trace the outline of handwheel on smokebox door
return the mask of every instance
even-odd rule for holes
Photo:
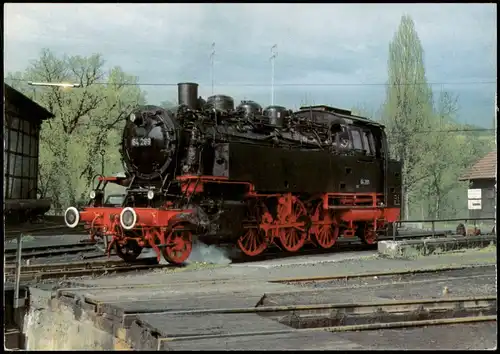
[[[191,253],[192,249],[192,235],[190,230],[185,229],[185,225],[175,225],[165,239],[165,247],[162,248],[162,254],[166,261],[172,264],[177,265],[182,265],[189,257]]]
[[[272,222],[272,218],[269,213],[266,206],[262,203],[258,201],[251,201],[247,206],[247,213],[246,217],[253,223],[255,223],[255,227],[246,229],[243,235],[238,238],[237,244],[240,249],[245,255],[253,257],[258,255],[265,251],[268,246],[268,241],[266,237],[266,233],[259,227],[260,221]]]
[[[126,240],[124,244],[119,244],[116,240],[114,245],[116,253],[120,258],[126,262],[132,262],[136,260],[142,251],[142,247],[134,240]]]
[[[284,203],[280,203],[278,206],[278,218],[281,223],[295,223],[303,221],[304,223],[304,228],[308,217],[306,208],[300,200],[293,196],[282,197],[285,199]],[[307,232],[304,230],[300,230],[295,227],[290,227],[286,228],[279,228],[278,234],[282,247],[289,252],[296,252],[304,245],[307,239]],[[288,210],[287,204],[291,202],[291,210]],[[287,199],[291,197],[291,201]]]
[[[375,245],[378,241],[378,236],[376,232],[373,227],[373,223],[366,223],[359,227],[357,234],[360,236],[358,236],[364,244],[371,245]]]
[[[336,242],[338,238],[339,234],[339,229],[338,224],[331,214],[330,210],[324,210],[322,203],[320,203],[316,208],[312,218],[313,223],[320,223],[311,227],[310,232],[314,237],[314,239],[319,247],[326,249],[331,248]]]

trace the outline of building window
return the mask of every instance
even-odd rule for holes
[[[490,199],[494,199],[495,197],[495,189],[493,188],[486,188],[481,191],[484,193],[484,198]]]
[[[4,171],[6,179],[4,183],[4,194],[6,199],[36,199],[36,189],[38,169],[38,130],[32,123],[16,116],[14,112],[6,112],[5,129],[6,134],[4,156]]]

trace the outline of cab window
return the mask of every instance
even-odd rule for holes
[[[351,132],[353,148],[357,150],[363,150],[363,146],[361,134],[359,130],[357,129],[352,129]]]
[[[373,137],[370,131],[366,130],[364,130],[362,134],[364,150],[365,150],[367,155],[375,155],[375,148],[374,144]]]

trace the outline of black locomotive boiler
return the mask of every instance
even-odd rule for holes
[[[181,82],[178,86],[178,106],[172,109],[150,106],[137,107],[128,115],[123,133],[121,153],[127,177],[101,177],[97,189],[91,192],[92,200],[82,211],[70,206],[66,212],[65,221],[70,228],[81,222],[87,223],[92,238],[101,237],[111,238],[107,248],[115,247],[118,255],[128,261],[137,257],[146,246],[171,263],[180,264],[189,258],[194,237],[206,243],[234,243],[248,256],[257,256],[273,243],[290,252],[298,251],[308,242],[323,248],[331,248],[339,237],[359,237],[364,243],[376,243],[378,235],[386,232],[391,223],[399,219],[401,192],[401,163],[390,159],[384,127],[376,122],[354,115],[350,111],[322,105],[303,107],[294,112],[282,106],[271,106],[264,109],[254,101],[242,101],[236,108],[232,97],[216,94],[205,100],[198,96],[198,84]],[[128,187],[122,206],[107,206],[103,204],[104,188],[109,181]]]

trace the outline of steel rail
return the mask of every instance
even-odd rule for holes
[[[272,283],[289,283],[312,282],[339,280],[347,280],[390,276],[397,276],[430,273],[436,273],[457,270],[462,270],[494,266],[494,264],[483,264],[479,265],[450,266],[437,268],[432,268],[414,269],[403,271],[375,272],[371,273],[351,274],[328,276],[319,276],[299,278],[291,278],[273,279],[268,281]]]
[[[370,313],[376,310],[388,312],[392,310],[399,311],[403,310],[412,311],[438,307],[437,305],[444,305],[440,308],[452,309],[459,307],[464,309],[475,307],[496,306],[497,296],[478,296],[476,297],[460,297],[454,298],[398,300],[373,302],[355,303],[336,303],[303,305],[289,305],[267,306],[236,308],[202,309],[154,312],[154,314],[184,315],[193,314],[232,314],[255,313],[299,312],[308,311],[343,309],[349,309],[349,314],[363,313],[370,309]],[[152,314],[146,310],[144,313]],[[135,311],[133,313],[142,313]]]
[[[296,329],[284,330],[247,332],[207,335],[199,335],[163,338],[158,338],[158,351],[162,342],[171,342],[186,341],[233,337],[244,337],[262,335],[289,334],[296,334],[308,332],[316,332],[320,331],[335,332],[341,332],[384,329],[407,328],[429,326],[457,324],[485,322],[497,321],[497,315],[490,315],[486,316],[477,316],[450,318],[424,320],[410,321],[403,321],[380,323],[376,323],[353,325],[312,328]]]
[[[85,252],[90,252],[98,250],[94,246],[90,245],[80,245],[77,247],[55,247],[54,249],[50,249],[41,251],[31,251],[23,252],[21,256],[22,259],[33,258],[40,258],[60,255],[69,254],[73,254]],[[15,254],[8,254],[4,256],[4,260],[7,262],[17,259]]]
[[[79,264],[70,264],[70,263],[63,265],[46,265],[28,266],[37,268],[27,270],[24,266],[21,272],[21,280],[31,280],[52,279],[66,277],[73,277],[93,275],[104,274],[118,272],[127,272],[131,271],[152,269],[171,268],[173,265],[165,264],[149,264],[151,263],[134,264],[126,263],[120,260],[121,261],[105,262],[94,264],[89,268],[87,262],[85,265]],[[12,272],[10,272],[5,274],[6,278],[12,277]]]
[[[44,264],[30,265],[26,265],[22,266],[22,270],[31,271],[57,270],[74,269],[79,269],[84,268],[89,269],[94,268],[101,268],[105,266],[124,265],[151,264],[152,259],[138,260],[133,263],[127,263],[120,259],[116,260],[109,260],[90,262],[78,262],[58,263]],[[14,269],[16,267],[12,265],[7,265],[4,269],[9,271]]]
[[[98,243],[94,242],[85,241],[83,242],[66,243],[66,244],[63,243],[48,245],[29,246],[23,245],[23,252],[27,251],[38,252],[40,251],[56,249],[61,248],[70,248],[96,245]],[[15,254],[17,249],[13,248],[6,248],[8,249],[4,249],[4,254]]]

